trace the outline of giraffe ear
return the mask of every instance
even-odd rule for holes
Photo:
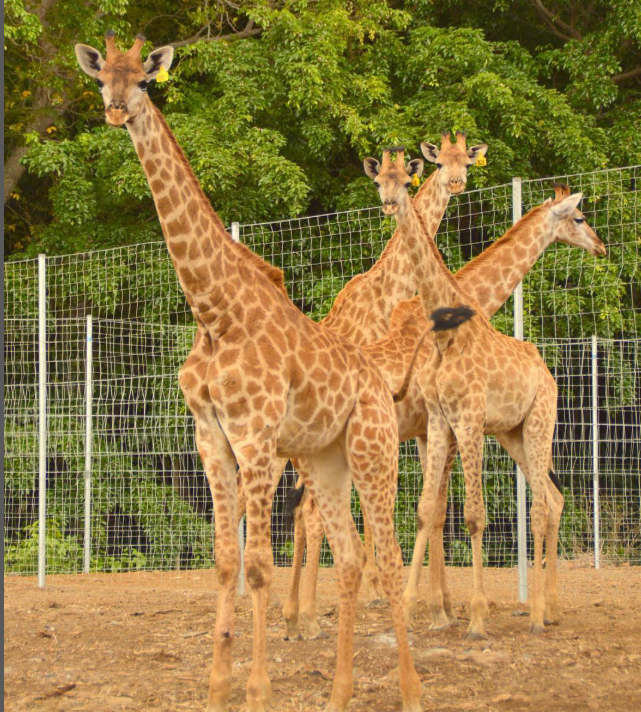
[[[582,200],[583,194],[581,193],[576,193],[566,198],[559,203],[553,204],[551,209],[553,214],[558,218],[561,219],[565,218],[572,214]]]
[[[99,51],[87,45],[81,44],[76,44],[74,48],[78,63],[84,72],[91,77],[95,78],[104,65],[104,60]]]
[[[423,159],[417,158],[409,161],[407,165],[407,173],[411,176],[416,175],[418,178],[422,175],[424,167],[424,163]]]
[[[174,48],[170,46],[165,46],[152,51],[149,55],[143,66],[143,68],[149,80],[155,79],[162,66],[163,70],[169,70],[173,60],[174,54]]]
[[[380,169],[380,165],[379,161],[372,157],[368,157],[364,159],[363,164],[364,170],[367,176],[374,180],[378,174]]]
[[[432,163],[436,163],[439,154],[439,150],[437,146],[433,144],[425,142],[422,142],[420,145],[421,150],[426,160]]]
[[[487,144],[479,144],[468,148],[467,153],[468,157],[471,159],[472,163],[475,163],[479,155],[485,156],[487,152],[488,148]]]

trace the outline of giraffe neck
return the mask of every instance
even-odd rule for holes
[[[554,241],[553,224],[548,218],[548,210],[543,206],[539,206],[528,213],[496,242],[462,268],[456,274],[456,282],[466,292],[474,297],[488,317],[493,316],[505,302],[532,267],[546,248]]]
[[[413,297],[418,289],[412,264],[405,247],[401,232],[397,229],[377,262],[367,273],[354,277],[338,294],[329,313],[322,321],[324,325],[346,337],[353,343],[362,346],[373,342],[383,337],[389,327],[393,310],[400,301]],[[434,172],[422,185],[414,198],[414,205],[420,204],[419,212],[423,216],[428,234],[434,236],[442,219],[451,194],[438,184]]]
[[[211,206],[188,162],[161,113],[148,99],[142,111],[127,126],[149,184],[167,246],[185,296],[196,313],[209,311],[225,304],[229,289],[228,281],[237,261],[235,245],[227,233],[222,222]]]
[[[414,207],[421,216],[430,235],[434,237],[441,222],[449,201],[451,195],[447,189],[437,181],[438,169],[427,178],[416,194],[413,200]]]
[[[454,278],[447,268],[437,248],[432,236],[427,232],[427,228],[410,201],[406,200],[400,207],[396,215],[397,223],[404,241],[406,251],[414,272],[418,286],[420,299],[427,319],[436,308],[457,306],[470,301],[464,299]]]

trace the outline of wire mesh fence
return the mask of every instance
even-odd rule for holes
[[[48,572],[155,570],[208,567],[213,563],[212,504],[195,446],[193,423],[177,383],[177,371],[189,352],[196,330],[163,242],[46,259],[48,405],[46,558]],[[559,386],[558,424],[553,455],[567,497],[560,547],[567,558],[594,551],[594,469],[598,468],[601,554],[606,559],[641,564],[641,381],[640,377],[641,277],[637,179],[641,166],[567,177],[573,191],[584,190],[583,212],[609,249],[608,259],[599,260],[562,244],[548,249],[524,281],[524,337],[537,343]],[[38,273],[36,261],[5,263],[5,571],[26,574],[36,573],[38,553]],[[337,293],[352,277],[372,267],[393,232],[393,223],[376,208],[239,227],[241,240],[268,261],[284,269],[290,297],[301,310],[316,320],[326,315]],[[452,199],[436,240],[453,272],[503,234],[512,223],[512,185],[472,191]],[[490,565],[516,564],[516,510],[514,464],[494,441],[488,438],[484,468],[487,521],[484,552]],[[405,560],[409,562],[416,529],[416,506],[423,481],[414,442],[401,446],[396,525]],[[446,557],[451,564],[469,564],[471,553],[463,519],[464,485],[458,461],[452,477],[446,529]],[[288,565],[293,551],[292,525],[286,516],[284,494],[296,477],[289,466],[276,493],[272,520],[272,539],[276,564]],[[550,196],[553,180],[523,181],[523,213]],[[493,321],[505,333],[513,332],[514,308],[511,298]],[[598,335],[598,389],[592,387],[592,334]],[[87,349],[88,314],[92,317],[91,361]],[[361,519],[356,496],[352,507],[357,521]],[[323,563],[331,564],[331,553],[324,547]],[[596,421],[598,457],[592,441]],[[89,369],[93,388],[86,386]]]

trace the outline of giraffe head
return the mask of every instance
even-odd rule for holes
[[[605,246],[585,220],[584,215],[577,209],[582,197],[582,193],[571,194],[568,184],[554,183],[555,199],[551,198],[543,204],[549,208],[548,216],[552,223],[552,234],[555,242],[562,242],[585,250],[595,256],[606,255],[607,251]]]
[[[383,212],[387,215],[393,215],[409,201],[408,189],[412,181],[412,176],[421,176],[425,162],[421,159],[414,159],[405,164],[404,153],[404,147],[393,147],[383,150],[382,163],[371,157],[366,158],[363,163],[365,172],[373,181],[379,192],[381,198]],[[396,153],[396,159],[392,160],[392,153]]]
[[[127,52],[121,53],[116,46],[114,32],[110,31],[105,34],[106,60],[99,51],[87,45],[76,44],[75,51],[78,62],[85,73],[95,78],[103,98],[107,123],[116,126],[120,126],[136,117],[142,109],[147,98],[147,87],[150,81],[154,80],[161,68],[168,69],[173,59],[174,49],[169,45],[152,51],[143,65],[141,57],[141,49],[146,39],[141,35],[137,36],[131,48]]]
[[[485,144],[479,144],[467,149],[465,133],[456,131],[456,143],[451,142],[449,132],[443,132],[440,150],[436,145],[425,142],[421,143],[421,150],[426,160],[436,164],[437,170],[435,179],[445,190],[455,195],[464,191],[466,185],[468,167],[475,162],[479,156],[485,156],[489,147]]]

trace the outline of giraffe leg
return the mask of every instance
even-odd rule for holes
[[[299,622],[305,638],[311,640],[318,638],[321,634],[321,630],[317,620],[316,607],[316,596],[318,577],[318,573],[322,543],[325,533],[320,513],[312,496],[309,496],[303,506],[303,515],[305,522],[305,529],[307,548],[307,555],[300,609]]]
[[[546,490],[549,509],[545,539],[546,544],[545,599],[545,605],[544,624],[553,623],[556,619],[558,602],[556,561],[557,561],[558,534],[564,503],[563,495],[558,491],[548,475],[546,479]],[[507,433],[496,434],[497,439],[522,470],[531,488],[532,482],[523,442],[523,423]],[[548,471],[552,470],[552,458],[550,458]]]
[[[544,593],[545,599],[544,623],[547,625],[556,623],[558,619],[557,559],[558,553],[558,538],[562,513],[564,506],[564,496],[548,478],[547,489],[549,509],[546,536],[546,556],[545,589]]]
[[[466,493],[464,512],[466,523],[471,536],[472,546],[474,589],[471,604],[471,618],[466,637],[473,640],[487,638],[484,628],[484,621],[488,612],[488,606],[483,584],[483,566],[482,541],[485,524],[485,513],[482,486],[482,459],[484,442],[482,424],[475,421],[472,415],[460,420],[464,425],[457,427],[455,430],[463,467]]]
[[[331,696],[325,712],[344,712],[353,694],[353,660],[354,626],[357,597],[365,561],[365,553],[350,512],[351,478],[345,457],[339,446],[335,445],[324,451],[305,458],[306,466],[300,470],[315,504],[315,514],[322,523],[332,550],[339,589],[339,610],[336,672],[334,677]]]
[[[428,578],[428,602],[433,620],[430,629],[437,630],[459,624],[452,607],[451,597],[445,578],[445,561],[443,541],[443,534],[447,512],[447,503],[448,488],[451,471],[457,450],[455,441],[453,441],[448,453],[436,500],[434,521],[430,536],[430,552]]]
[[[549,524],[548,473],[556,412],[556,387],[553,382],[548,387],[544,384],[537,395],[523,425],[523,443],[532,492],[532,501],[530,517],[534,543],[534,559],[530,614],[530,632],[534,634],[542,633],[545,629],[544,621],[546,602],[542,583],[543,545],[546,534],[553,530],[553,540],[554,551],[552,568],[556,569],[557,522],[553,517],[553,522]]]
[[[299,595],[301,574],[305,547],[306,530],[303,512],[303,506],[308,495],[304,492],[302,501],[294,510],[294,552],[292,564],[292,572],[289,593],[283,608],[283,615],[286,625],[285,640],[293,640],[300,638],[299,623]]]
[[[362,458],[351,451],[349,457],[353,479],[358,490],[363,508],[368,514],[376,544],[382,586],[389,600],[391,613],[396,636],[399,656],[399,679],[403,705],[403,712],[420,712],[421,707],[420,702],[421,684],[412,661],[402,601],[402,578],[403,564],[401,550],[395,535],[394,526],[394,511],[397,483],[397,470],[398,462],[396,450],[386,461],[382,454],[377,459],[376,454]]]
[[[376,563],[374,539],[372,530],[366,512],[363,508],[362,510],[366,557],[366,561],[363,578],[364,582],[365,596],[369,605],[376,605],[380,603],[383,595],[379,574]]]
[[[237,495],[236,462],[217,423],[202,422],[196,418],[196,439],[199,453],[204,466],[211,491],[214,505],[216,569],[220,585],[214,635],[213,660],[209,685],[208,712],[224,712],[231,691],[232,675],[232,647],[234,636],[234,603],[240,566],[240,555],[236,530],[236,499]]]
[[[247,712],[264,712],[267,708],[271,694],[271,686],[267,672],[266,657],[266,617],[269,600],[269,593],[273,572],[273,556],[270,530],[272,503],[274,491],[273,463],[275,458],[270,448],[251,457],[246,456],[246,451],[257,451],[252,443],[247,448],[237,447],[236,450],[246,494],[246,508],[247,536],[245,548],[245,562],[246,578],[251,591],[253,615],[252,654],[252,665],[246,688],[247,692]],[[268,462],[268,467],[260,465],[266,458]]]
[[[453,438],[452,431],[440,412],[435,410],[429,414],[429,423],[422,492],[419,502],[417,514],[418,531],[414,547],[409,577],[403,596],[403,603],[406,625],[409,625],[415,610],[418,598],[418,587],[422,571],[426,545],[432,529],[436,502],[436,496],[447,459],[448,449]]]

